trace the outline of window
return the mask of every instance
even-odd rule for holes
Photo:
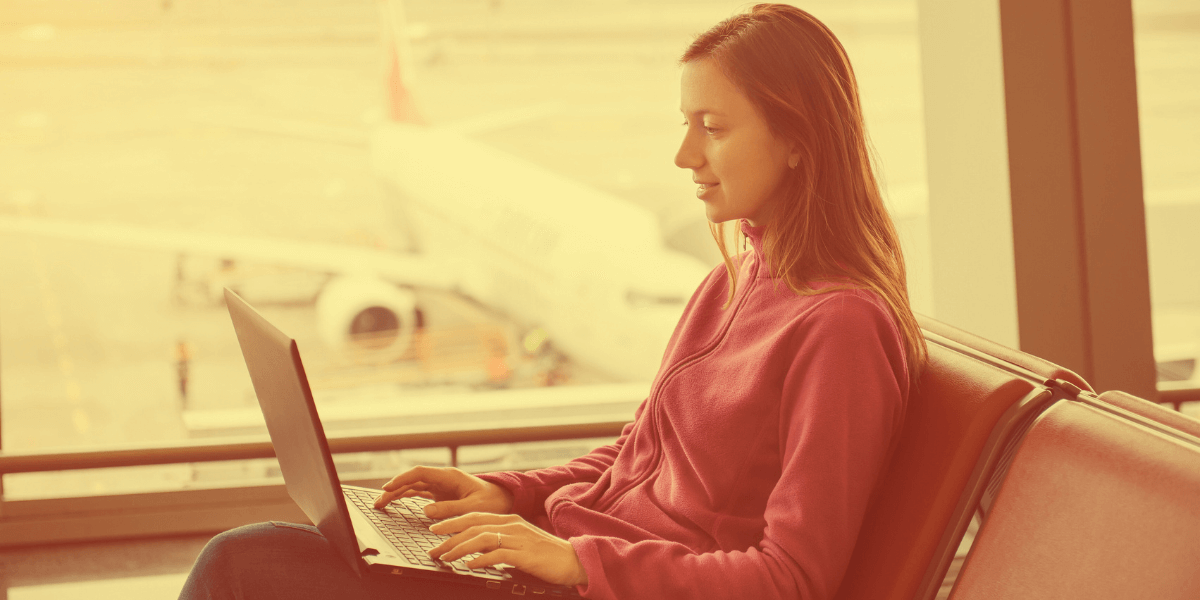
[[[1195,25],[1195,5],[1141,0],[1133,2],[1140,130],[1155,349],[1160,386],[1200,387],[1200,369],[1196,368],[1200,352],[1200,284],[1194,274],[1200,271],[1200,252],[1194,232],[1200,227],[1200,101],[1196,82],[1200,67],[1200,34]],[[1196,416],[1200,404],[1184,405],[1184,410]]]
[[[555,385],[564,390],[649,382],[681,306],[705,272],[720,261],[688,175],[671,164],[679,142],[677,58],[695,35],[743,6],[741,2],[643,3],[330,0],[300,4],[261,0],[213,5],[183,1],[112,11],[24,4],[14,19],[2,87],[11,91],[0,111],[4,235],[0,243],[10,260],[0,301],[3,449],[10,451],[200,442],[263,432],[251,385],[221,298],[222,287],[234,288],[297,341],[330,435],[407,422],[413,410],[453,422],[455,415],[432,410],[468,395],[518,419],[513,392]],[[908,254],[914,308],[927,313],[930,299],[916,5],[907,0],[860,4],[828,0],[805,6],[837,32],[854,61],[880,172]],[[273,467],[266,461],[5,475],[8,499],[269,482]],[[581,441],[461,450],[461,464],[535,466],[531,457],[557,463]],[[554,254],[581,234],[560,229],[583,214],[610,225],[593,249],[611,260],[590,265],[584,277]],[[448,462],[446,450],[340,456],[339,466],[367,478],[417,462]],[[387,136],[392,114],[431,126],[417,135]],[[635,272],[631,257],[663,253],[659,271]],[[613,400],[631,415],[641,396]]]

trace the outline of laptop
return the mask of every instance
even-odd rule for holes
[[[382,510],[373,508],[373,500],[381,491],[340,484],[295,341],[273,326],[235,293],[225,288],[226,303],[255,389],[289,494],[336,551],[359,575],[371,572],[475,585],[517,595],[534,594],[556,597],[580,597],[574,587],[548,583],[512,567],[499,566],[470,570],[465,563],[479,554],[469,555],[451,563],[431,559],[426,551],[451,536],[431,533],[427,528],[436,521],[425,516],[422,507],[432,501],[418,497],[395,500]]]

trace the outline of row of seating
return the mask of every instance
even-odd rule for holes
[[[1200,598],[1200,422],[1121,392],[1096,393],[1079,375],[1061,367],[925,317],[919,317],[929,347],[929,365],[909,403],[901,440],[865,518],[838,600],[933,600],[944,587],[948,572],[973,516],[983,521],[949,593],[950,600],[1021,598]]]

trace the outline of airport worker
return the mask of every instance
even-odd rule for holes
[[[926,358],[923,337],[909,306],[901,248],[872,169],[855,79],[845,51],[830,31],[810,15],[791,6],[763,4],[720,23],[697,38],[682,56],[681,89],[684,134],[674,163],[690,171],[725,262],[710,273],[691,297],[666,350],[649,396],[615,442],[559,467],[474,476],[452,468],[416,467],[388,481],[375,507],[409,495],[430,498],[425,514],[440,521],[429,529],[452,536],[427,551],[447,563],[477,552],[470,568],[505,563],[593,599],[829,599],[839,590],[875,486],[899,436],[908,396]],[[243,527],[217,536],[200,555],[181,598],[484,598],[498,593],[487,588],[380,575],[357,577],[314,527],[276,523]],[[734,224],[753,248],[730,256],[722,224]]]
[[[192,356],[191,345],[182,339],[177,341],[174,350],[174,356],[176,364],[176,371],[179,393],[181,410],[185,411],[189,408],[188,403],[188,395],[189,367]]]

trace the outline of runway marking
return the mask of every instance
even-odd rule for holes
[[[68,339],[63,328],[63,321],[58,298],[51,285],[46,264],[41,251],[41,246],[32,235],[27,235],[28,253],[42,299],[43,315],[50,330],[50,339],[58,355],[58,363],[66,397],[71,408],[71,421],[77,433],[84,434],[91,429],[90,418],[82,403],[82,390],[75,373],[75,363],[70,352]]]

